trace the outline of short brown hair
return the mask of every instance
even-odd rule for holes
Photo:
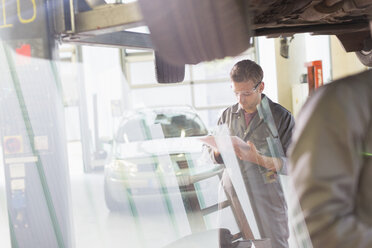
[[[244,82],[251,80],[256,84],[262,81],[263,77],[263,71],[261,67],[253,61],[249,60],[243,60],[236,63],[231,70],[230,75],[230,77],[232,81],[237,83]]]

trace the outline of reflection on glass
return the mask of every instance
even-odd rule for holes
[[[163,216],[162,226],[163,232],[158,245],[164,245],[191,233],[207,230],[208,223],[203,216],[202,209],[215,204],[218,196],[210,197],[217,192],[218,180],[217,175],[221,170],[210,163],[206,163],[200,159],[202,154],[202,143],[196,138],[209,134],[200,118],[192,109],[183,107],[152,108],[144,109],[125,114],[118,128],[113,145],[114,152],[112,162],[105,167],[105,198],[107,207],[113,212],[118,211],[130,214],[135,220],[141,233],[147,227],[146,223],[156,216]],[[154,246],[157,238],[151,241]],[[149,239],[144,235],[143,240]]]
[[[116,136],[116,140],[119,142],[124,142],[128,143],[131,142],[149,140],[153,138],[145,133],[152,125],[159,124],[161,127],[164,134],[164,138],[189,137],[207,135],[208,133],[206,128],[197,114],[190,112],[182,112],[182,108],[178,109],[153,110],[152,113],[150,110],[138,111],[134,113],[129,117],[124,119],[120,127]]]
[[[201,87],[195,87],[196,91],[191,94],[190,85],[175,85],[164,87],[133,89],[127,82],[119,65],[107,64],[115,54],[119,57],[119,51],[107,48],[95,53],[93,48],[67,50],[82,54],[83,61],[75,62],[65,54],[61,63],[16,55],[12,49],[1,46],[0,53],[0,116],[1,156],[0,191],[0,247],[124,247],[175,247],[180,244],[189,247],[228,247],[233,243],[249,238],[266,238],[261,233],[259,216],[255,209],[256,199],[249,196],[249,191],[259,192],[259,184],[255,184],[257,177],[249,178],[248,186],[243,182],[246,178],[240,171],[233,145],[229,139],[223,139],[230,135],[225,129],[218,132],[217,144],[223,152],[224,164],[214,164],[199,138],[208,135],[207,123],[214,123],[220,109],[212,108],[197,112],[191,108],[178,105],[192,103],[192,94],[196,97],[214,99],[209,102],[196,100],[203,108],[223,100],[226,104],[229,99],[218,99],[210,95],[215,93],[206,89],[200,96]],[[265,122],[265,133],[262,137],[268,155],[280,158],[283,154],[276,138],[276,131],[264,105],[259,117]],[[219,73],[217,68],[226,68],[226,64],[210,64],[207,74],[198,74],[200,80],[226,77]],[[290,220],[290,226],[297,225],[293,237],[302,236],[306,241],[306,228],[301,220]],[[215,96],[224,95],[230,84],[222,83]],[[278,175],[285,192],[290,187],[286,176]],[[137,69],[131,72],[142,74],[149,65],[142,67],[139,62]],[[132,110],[131,106],[145,105],[145,108]],[[166,104],[173,107],[147,107]],[[289,206],[293,204],[300,210],[295,200],[291,200]],[[243,230],[248,224],[252,234]],[[135,75],[139,79],[148,79],[142,75]]]

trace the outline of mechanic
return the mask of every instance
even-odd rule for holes
[[[305,104],[299,115],[289,153],[289,168],[309,232],[313,247],[372,247],[372,179],[372,100],[371,96],[372,90],[372,71],[368,71],[339,80],[318,89]]]
[[[271,101],[263,92],[265,85],[263,81],[263,70],[259,65],[250,60],[242,60],[234,65],[230,73],[230,77],[232,81],[232,88],[237,98],[238,102],[224,110],[218,121],[218,125],[226,124],[229,129],[231,136],[238,136],[248,144],[251,149],[240,149],[234,146],[243,179],[248,193],[261,237],[270,239],[273,247],[277,248],[288,247],[288,241],[289,233],[288,229],[287,206],[279,178],[278,173],[286,174],[286,160],[285,155],[291,140],[291,136],[294,125],[294,119],[290,112],[280,105]],[[221,155],[219,151],[211,148],[210,151],[215,163],[223,163],[223,154]]]

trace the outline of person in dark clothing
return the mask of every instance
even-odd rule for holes
[[[306,225],[313,247],[322,247],[333,248],[346,247],[361,248],[372,247],[372,179],[372,74],[372,69],[364,72],[340,79],[321,87],[312,94],[303,107],[298,117],[298,124],[294,132],[292,145],[289,150],[289,171],[294,183],[295,191],[298,196],[302,212],[296,212],[295,219],[303,213]]]
[[[218,125],[227,125],[231,136],[237,136],[249,145],[249,149],[245,148],[234,147],[241,172],[250,200],[260,234],[262,238],[269,238],[273,247],[277,248],[288,247],[288,241],[289,234],[288,227],[287,206],[278,174],[286,174],[286,152],[291,140],[291,136],[294,125],[294,119],[290,112],[280,105],[271,101],[263,92],[265,85],[263,81],[263,72],[260,66],[251,60],[243,60],[234,65],[231,71],[230,75],[232,82],[232,88],[237,98],[238,102],[224,110],[218,121]],[[215,163],[223,163],[223,157],[218,149],[209,148]]]

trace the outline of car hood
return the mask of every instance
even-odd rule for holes
[[[135,158],[153,156],[165,155],[183,153],[199,153],[202,151],[202,147],[203,143],[198,139],[201,137],[190,137],[186,138],[176,138],[162,139],[143,141],[139,142],[125,143],[117,143],[115,147],[115,157],[119,159]]]

